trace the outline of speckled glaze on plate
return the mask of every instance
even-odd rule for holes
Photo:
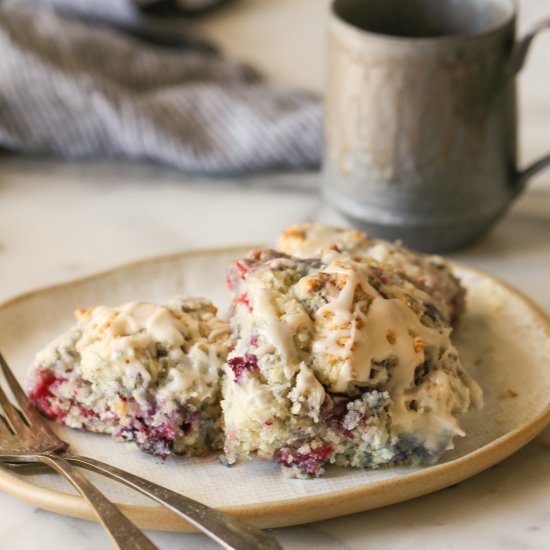
[[[276,464],[259,461],[239,464],[231,468],[224,467],[213,457],[205,459],[170,458],[165,463],[139,452],[133,446],[114,442],[109,437],[54,427],[76,452],[111,463],[264,527],[285,526],[330,518],[383,506],[420,496],[459,482],[484,470],[504,459],[536,436],[550,421],[550,322],[534,304],[515,290],[492,277],[463,266],[455,266],[468,291],[467,312],[456,331],[455,339],[464,363],[484,388],[486,405],[482,411],[472,411],[462,418],[467,437],[456,441],[456,448],[446,454],[438,465],[425,468],[396,468],[373,471],[364,471],[329,468],[325,477],[307,481],[283,478]],[[178,294],[202,295],[211,298],[222,311],[229,305],[224,280],[228,261],[246,253],[248,247],[189,252],[133,263],[83,279],[31,292],[0,305],[0,347],[20,379],[24,378],[26,370],[36,351],[72,324],[74,308],[100,304],[114,305],[134,299],[164,300]],[[0,489],[40,507],[63,514],[89,519],[95,518],[87,505],[62,478],[50,473],[21,475],[0,468]],[[186,531],[193,530],[186,522],[141,496],[91,473],[94,482],[143,528]]]

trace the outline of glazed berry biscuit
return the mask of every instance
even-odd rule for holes
[[[219,401],[220,387],[220,370],[229,350],[229,326],[217,318],[215,308],[208,300],[192,298],[177,298],[164,305],[142,302],[133,302],[117,308],[99,307],[76,311],[78,322],[74,327],[38,354],[29,374],[28,385],[30,398],[42,412],[59,423],[69,427],[110,434],[118,440],[135,442],[143,451],[164,457],[174,452],[189,455],[201,455],[221,446],[222,436]]]
[[[314,477],[322,474],[325,464],[334,463],[345,466],[374,468],[394,464],[432,464],[453,444],[453,437],[463,434],[457,418],[473,404],[481,405],[481,390],[465,371],[449,338],[451,330],[429,294],[421,290],[402,271],[367,257],[357,261],[336,251],[325,254],[322,259],[300,259],[273,251],[254,251],[230,268],[228,282],[234,294],[233,328],[237,341],[224,367],[223,408],[226,434],[225,451],[230,463],[242,458],[258,457],[279,462],[287,473],[300,477]]]
[[[464,308],[465,291],[458,279],[454,276],[448,263],[442,257],[414,252],[398,244],[370,237],[360,231],[340,228],[325,225],[302,222],[293,225],[283,231],[277,242],[277,248],[287,254],[302,258],[310,258],[322,256],[323,251],[335,249],[348,256],[372,258],[383,264],[387,264],[403,271],[419,289],[424,290],[429,294],[446,321],[450,324],[456,323]]]

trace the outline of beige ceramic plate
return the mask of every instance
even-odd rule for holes
[[[108,437],[57,428],[75,451],[119,466],[211,505],[249,519],[261,527],[283,526],[324,519],[382,506],[419,496],[456,483],[480,472],[508,456],[537,435],[550,420],[550,331],[548,321],[536,307],[517,292],[491,277],[463,267],[456,268],[468,289],[468,312],[454,335],[465,365],[480,382],[485,392],[486,406],[483,411],[468,413],[462,421],[468,437],[460,439],[439,465],[422,469],[400,468],[375,471],[330,469],[323,479],[304,481],[283,478],[275,464],[256,461],[227,468],[212,459],[171,458],[165,463],[137,451],[129,445],[114,442]],[[26,294],[0,306],[0,347],[21,380],[34,353],[73,322],[72,309],[102,303],[113,305],[134,299],[162,300],[181,293],[209,296],[222,310],[227,306],[224,278],[227,262],[247,252],[241,248],[184,253],[132,264],[88,278]],[[86,504],[62,479],[52,474],[20,475],[0,469],[0,489],[45,509],[83,518],[94,518]],[[98,485],[142,527],[166,530],[191,530],[189,525],[141,496],[102,478],[93,476]]]

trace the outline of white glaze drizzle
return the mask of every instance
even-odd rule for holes
[[[293,338],[293,326],[282,321],[277,314],[275,307],[272,302],[273,297],[273,293],[267,289],[263,288],[258,288],[251,293],[253,309],[254,314],[258,322],[258,327],[268,341],[272,343],[279,352],[285,364],[285,374],[290,377],[296,369],[297,356],[296,349]]]
[[[92,319],[92,325],[97,325],[97,330],[113,338],[130,335],[145,330],[151,338],[159,342],[165,342],[171,346],[180,347],[185,341],[183,334],[186,330],[183,322],[168,307],[146,302],[135,301],[124,305],[119,308],[113,309],[102,306],[95,308]]]
[[[323,387],[317,379],[311,369],[302,362],[300,364],[294,388],[289,392],[289,399],[293,402],[292,411],[295,415],[301,412],[305,408],[305,413],[310,415],[317,422],[321,407],[325,397],[325,391]]]
[[[458,434],[462,433],[452,413],[466,408],[469,401],[469,389],[459,381],[453,385],[451,377],[443,370],[432,374],[428,393],[419,391],[414,384],[415,370],[425,359],[424,348],[439,350],[450,346],[448,329],[437,330],[423,325],[412,309],[398,299],[385,299],[369,284],[367,275],[361,265],[355,262],[333,262],[324,272],[337,273],[345,279],[345,284],[336,298],[319,309],[315,314],[319,321],[322,317],[330,319],[326,330],[316,342],[313,349],[314,353],[325,353],[341,359],[340,371],[330,386],[331,391],[346,392],[351,385],[368,386],[372,364],[394,356],[397,361],[396,367],[392,367],[390,380],[385,388],[390,392],[391,400],[390,412],[395,430],[422,432],[428,439],[435,427],[444,428]],[[363,314],[353,302],[358,286],[372,299],[367,315]],[[411,410],[410,403],[414,399],[421,400],[428,414]],[[467,401],[466,406],[460,406],[458,401]]]

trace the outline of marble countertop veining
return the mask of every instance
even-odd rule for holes
[[[24,159],[0,156],[0,301],[30,289],[88,274],[130,260],[186,249],[270,241],[288,223],[301,219],[338,222],[340,217],[322,205],[317,195],[317,173],[285,174],[217,181],[191,178],[165,168],[139,163],[63,163],[42,159]],[[285,548],[300,550],[313,547],[331,549],[461,549],[466,547],[490,549],[544,549],[550,538],[550,428],[523,449],[494,468],[460,484],[422,498],[372,511],[303,526],[274,530],[275,535]],[[242,0],[199,25],[233,55],[255,62],[273,79],[319,90],[322,80],[323,13],[329,0]],[[451,257],[496,275],[528,294],[550,316],[550,171],[542,173],[499,225],[480,242]],[[51,514],[0,492],[0,548],[8,550],[98,550],[111,546],[98,524]],[[550,53],[550,32],[538,38],[521,81],[522,157],[526,163],[550,148],[550,74],[547,69]],[[218,548],[201,534],[150,533],[152,538],[162,549],[191,549]],[[547,0],[521,0],[520,29],[525,29],[550,10]],[[262,32],[262,47],[250,47],[258,42],[259,28]]]

